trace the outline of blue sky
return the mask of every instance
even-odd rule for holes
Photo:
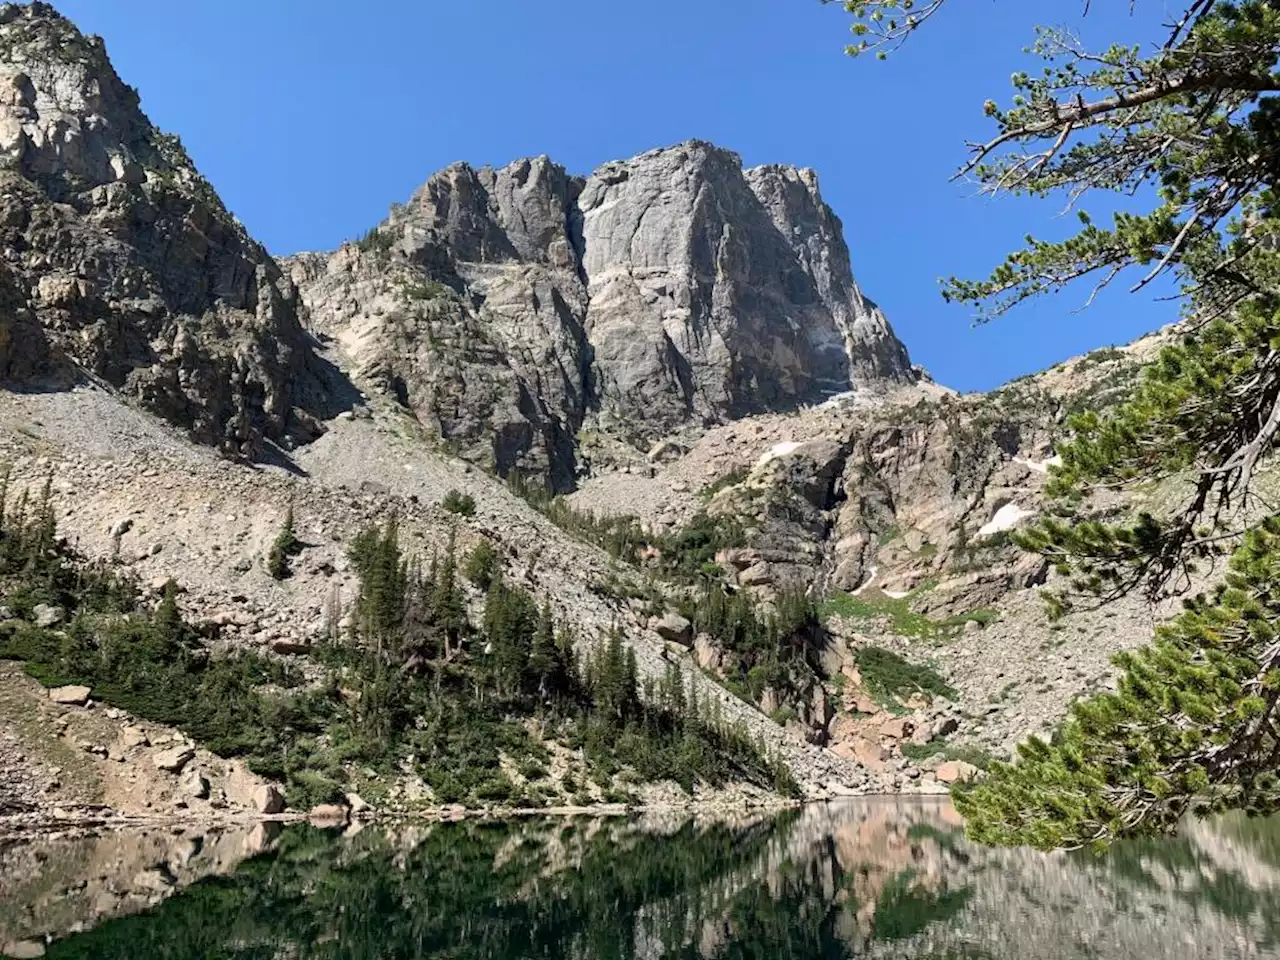
[[[946,305],[937,292],[940,275],[982,275],[1027,234],[1062,236],[1072,226],[1054,201],[976,198],[971,186],[947,182],[970,140],[990,133],[981,108],[987,97],[1005,100],[1035,23],[1071,23],[1088,39],[1151,41],[1168,0],[1140,0],[1131,19],[1127,3],[1102,2],[1082,21],[1082,0],[956,0],[888,62],[843,57],[849,16],[816,0],[654,0],[630,5],[589,0],[253,0],[58,0],[57,7],[87,32],[101,34],[120,75],[140,90],[144,109],[160,127],[178,134],[227,204],[274,254],[329,248],[362,233],[434,171],[456,160],[492,165],[543,152],[577,173],[603,162],[697,136],[738,151],[747,164],[780,162],[816,168],[826,199],[843,220],[856,276],[867,294],[880,303],[914,358],[943,383],[963,390],[984,389],[1097,346],[1124,342],[1176,318],[1176,305],[1155,298],[1168,290],[1128,295],[1123,284],[1081,313],[1089,289],[1082,287],[1020,309],[994,324],[974,329],[967,308]],[[1097,220],[1107,202],[1085,204]]]

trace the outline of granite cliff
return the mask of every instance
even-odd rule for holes
[[[744,170],[736,154],[695,140],[604,165],[586,178],[574,177],[545,157],[521,160],[497,170],[457,164],[437,174],[363,239],[328,255],[303,255],[287,261],[318,332],[336,341],[360,374],[413,411],[461,456],[505,476],[514,471],[543,476],[557,490],[572,489],[577,478],[624,455],[754,413],[792,409],[853,389],[874,391],[916,379],[907,355],[877,308],[854,283],[839,221],[821,199],[814,172],[775,165]]]

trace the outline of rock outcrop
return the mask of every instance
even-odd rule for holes
[[[99,37],[85,37],[45,3],[0,5],[0,380],[17,387],[64,385],[86,375],[111,384],[165,418],[188,429],[195,439],[241,455],[256,454],[264,437],[283,443],[314,435],[319,425],[305,410],[321,406],[319,369],[296,313],[296,291],[262,247],[251,239],[194,167],[177,138],[160,132],[140,112],[138,94],[115,74]]]
[[[813,171],[774,166],[744,170],[735,153],[694,141],[605,165],[583,180],[543,157],[518,161],[499,170],[456,164],[436,175],[365,238],[330,255],[300,255],[288,263],[310,309],[311,324],[350,356],[358,374],[433,425],[450,449],[503,475],[517,471],[545,476],[555,489],[568,489],[588,464],[615,457],[617,450],[645,451],[674,435],[761,411],[793,409],[856,388],[870,390],[915,379],[907,354],[880,312],[854,284],[839,221],[821,199]]]

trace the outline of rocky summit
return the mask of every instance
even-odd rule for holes
[[[448,804],[529,806],[683,802],[884,792],[937,793],[1056,721],[1073,698],[1113,683],[1109,657],[1148,638],[1152,611],[1122,606],[1046,623],[1039,595],[1056,574],[1011,545],[1009,533],[1044,509],[1042,488],[1068,413],[1111,404],[1167,335],[1077,359],[984,396],[956,396],[914,368],[883,314],[855,283],[841,225],[808,169],[744,166],[733,152],[694,140],[574,175],[544,156],[493,169],[456,164],[434,175],[384,221],[336,251],[273,259],[228,211],[173,137],[155,129],[94,39],[42,3],[0,6],[0,454],[0,504],[0,657],[29,663],[0,671],[0,812],[104,803],[123,813],[205,815],[313,802],[400,810]],[[142,695],[151,674],[104,674],[129,658],[67,653],[87,638],[155,659],[166,688]],[[378,603],[430,569],[431,587],[374,611],[369,578],[388,571]],[[385,726],[365,727],[390,674],[406,699]],[[197,709],[235,694],[239,707],[207,715]],[[21,579],[43,564],[58,590]],[[120,615],[147,633],[119,638]],[[205,692],[175,709],[173,689]],[[52,697],[32,677],[58,681]]]
[[[0,6],[0,265],[0,376],[21,387],[65,386],[87,376],[108,384],[189,431],[194,439],[240,455],[256,456],[264,439],[284,444],[316,435],[322,394],[320,369],[298,317],[297,292],[265,250],[249,236],[194,167],[177,137],[160,132],[140,113],[138,93],[118,78],[98,37],[85,37],[44,3]]]
[[[577,478],[618,458],[618,450],[642,450],[723,421],[772,410],[790,410],[854,389],[872,391],[915,380],[908,356],[879,310],[854,283],[839,220],[822,201],[814,172],[772,165],[744,170],[736,154],[695,140],[603,166],[586,178],[573,176],[545,157],[521,160],[497,170],[457,164],[437,174],[360,241],[329,255],[302,255],[287,261],[315,327],[347,352],[359,373],[429,423],[458,455],[505,476],[514,471],[545,477],[556,490],[572,489]]]

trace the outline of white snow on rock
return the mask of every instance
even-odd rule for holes
[[[851,390],[838,393],[828,398],[817,405],[817,409],[822,410],[828,410],[836,408],[842,405],[847,401],[851,401],[858,396],[857,391]]]
[[[1023,465],[1036,472],[1047,474],[1050,467],[1061,465],[1062,461],[1061,456],[1055,455],[1043,461],[1037,461],[1018,458],[1013,458],[1014,462]]]
[[[852,591],[852,595],[858,595],[872,584],[875,579],[877,572],[877,567],[871,564],[868,578],[860,585],[856,589]]]
[[[990,521],[977,531],[977,536],[988,536],[1015,528],[1023,519],[1034,516],[1035,512],[1024,509],[1016,503],[1008,503],[998,509]]]
[[[775,459],[789,455],[799,447],[800,443],[793,441],[784,441],[775,445],[763,454],[762,454],[755,466],[758,468]]]
[[[911,591],[904,591],[882,590],[882,593],[888,598],[896,600],[903,599],[911,595]]]

